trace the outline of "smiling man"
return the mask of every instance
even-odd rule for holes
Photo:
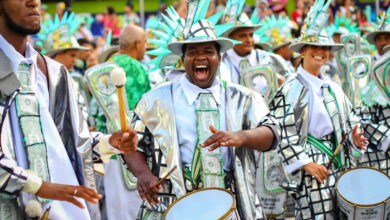
[[[220,78],[230,82],[240,84],[242,80],[242,72],[246,70],[240,64],[241,62],[246,61],[248,62],[250,67],[260,66],[271,68],[273,73],[277,76],[280,85],[284,82],[284,75],[288,75],[294,71],[293,69],[289,68],[284,60],[281,56],[258,49],[255,48],[254,32],[262,26],[253,18],[249,18],[246,14],[241,12],[242,7],[235,7],[236,4],[244,4],[245,0],[236,1],[230,0],[229,6],[225,11],[225,18],[223,19],[225,24],[234,24],[234,26],[226,30],[222,35],[223,36],[242,43],[235,44],[233,48],[224,53],[222,57],[221,74]],[[260,87],[268,86],[260,84]],[[233,10],[234,7],[237,10]]]
[[[234,192],[236,198],[238,211],[241,219],[265,219],[255,191],[256,156],[262,151],[273,149],[278,144],[279,128],[272,118],[267,117],[268,111],[267,107],[260,95],[238,85],[222,82],[215,78],[221,61],[220,53],[230,49],[233,45],[230,40],[223,38],[217,38],[212,24],[202,18],[198,23],[192,24],[190,30],[177,42],[168,44],[168,48],[176,54],[182,57],[186,73],[175,80],[162,85],[143,95],[141,99],[134,110],[135,114],[134,126],[140,137],[137,152],[124,156],[129,169],[138,179],[138,192],[145,202],[140,211],[140,220],[152,216],[158,219],[162,218],[163,211],[176,199],[194,190],[209,187],[227,188]],[[206,148],[201,148],[201,144],[214,133],[220,131],[235,131],[257,127],[259,131],[257,138],[257,143],[263,143],[256,148],[250,143],[243,141],[239,147],[222,147],[211,151]],[[169,179],[160,185],[154,185],[174,166],[179,167],[171,174]],[[202,170],[213,170],[209,172],[202,172]],[[206,164],[200,161],[208,161]]]
[[[378,28],[374,31],[367,34],[367,39],[369,43],[375,45],[377,52],[374,58],[374,60],[379,60],[385,53],[385,52],[384,48],[388,45],[390,45],[390,19],[389,15],[390,11],[389,7],[388,10],[380,18],[377,24],[376,24]]]
[[[27,40],[28,35],[38,33],[40,29],[40,0],[0,0],[0,219],[14,219],[40,218],[44,211],[50,208],[48,219],[84,219],[99,218],[99,212],[90,212],[85,206],[91,207],[84,200],[95,204],[101,198],[96,191],[85,186],[93,187],[95,185],[92,164],[92,141],[77,108],[76,99],[73,89],[69,82],[69,75],[64,66],[36,52]],[[24,208],[31,211],[26,214]],[[38,207],[43,206],[43,211]]]

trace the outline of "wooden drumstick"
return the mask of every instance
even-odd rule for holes
[[[168,177],[177,167],[175,164],[174,168],[173,166],[170,171],[162,178],[152,187],[155,187],[161,185]]]
[[[126,74],[124,70],[120,67],[117,67],[112,70],[110,75],[112,83],[116,86],[117,90],[118,100],[120,119],[121,125],[121,129],[122,133],[127,131],[126,118],[126,113],[124,97],[124,85],[126,82]]]
[[[340,150],[342,145],[346,138],[346,135],[343,135],[342,138],[341,142],[339,144],[336,148],[333,155],[330,160],[326,167],[328,169],[330,168],[333,162],[333,161],[338,154]]]

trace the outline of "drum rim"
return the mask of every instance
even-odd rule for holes
[[[214,187],[210,187],[208,188],[204,188],[197,190],[193,191],[182,196],[170,204],[166,210],[164,212],[163,219],[165,220],[167,214],[172,207],[181,200],[189,196],[198,192],[209,190],[219,190],[224,191],[230,194],[233,198],[233,203],[232,205],[226,213],[218,219],[223,219],[225,218],[231,213],[235,210],[237,209],[236,204],[236,202],[234,198],[234,194],[228,190],[221,188]]]
[[[337,195],[341,197],[344,201],[355,207],[363,207],[365,208],[379,206],[379,205],[387,203],[390,199],[390,196],[389,196],[384,200],[380,202],[368,205],[358,204],[359,203],[354,203],[350,201],[340,194],[338,190],[338,184],[341,177],[345,174],[353,170],[358,169],[371,169],[377,171],[378,171],[386,176],[390,181],[390,176],[386,173],[381,170],[377,169],[377,168],[365,166],[360,166],[362,167],[356,167],[345,170],[339,177],[335,186],[335,191]]]

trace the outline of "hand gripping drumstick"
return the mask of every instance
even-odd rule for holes
[[[333,161],[338,154],[340,150],[342,145],[346,138],[346,135],[343,135],[342,138],[341,142],[339,144],[335,150],[334,153],[326,167],[328,169],[329,169],[333,162]]]
[[[175,164],[174,168],[173,166],[170,171],[161,179],[152,187],[155,187],[161,185],[167,178],[177,167]]]
[[[120,119],[121,125],[121,129],[122,133],[127,131],[126,118],[126,111],[124,103],[124,85],[126,82],[126,75],[124,71],[121,67],[117,67],[112,70],[110,75],[112,83],[116,86],[117,90],[118,100]]]

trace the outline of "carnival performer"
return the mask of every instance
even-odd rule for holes
[[[270,150],[278,144],[279,129],[276,122],[267,116],[268,109],[259,94],[240,86],[220,81],[216,77],[221,60],[220,53],[232,48],[233,44],[230,40],[217,37],[213,25],[210,21],[203,19],[208,6],[199,2],[200,7],[196,7],[198,1],[191,1],[188,8],[189,14],[183,32],[175,31],[178,35],[177,41],[168,44],[168,48],[176,54],[182,56],[186,73],[172,82],[163,84],[143,95],[135,109],[134,129],[138,132],[139,138],[137,151],[123,156],[129,169],[138,179],[137,190],[145,202],[140,211],[139,219],[161,219],[164,211],[173,201],[189,192],[197,189],[210,187],[229,188],[234,192],[237,203],[238,213],[242,219],[265,219],[258,201],[255,191],[255,156],[262,151]],[[253,143],[244,142],[241,147],[234,148],[226,147],[214,149],[202,149],[200,145],[213,133],[223,130],[235,131],[259,126],[259,134],[256,138],[257,143],[263,143],[257,148],[252,148]],[[178,168],[171,173],[170,178],[159,186],[154,185],[174,166]],[[123,149],[123,145],[110,141],[111,145]],[[211,173],[200,171],[208,169]],[[115,133],[112,137],[122,134]],[[199,162],[205,160],[209,162]]]
[[[390,39],[390,31],[386,32],[386,27],[389,31],[390,24],[389,14],[386,14],[378,20],[383,24],[377,25],[381,28],[371,33],[370,40],[374,39],[377,46],[379,55],[380,51],[384,51],[385,54],[375,57],[381,57],[374,62],[369,75],[370,80],[364,88],[359,88],[361,96],[362,105],[356,109],[356,113],[361,116],[364,131],[369,141],[367,148],[367,152],[361,157],[358,163],[358,166],[368,166],[377,168],[385,172],[390,176],[390,155],[389,151],[390,137],[390,94],[389,89],[390,84],[388,75],[388,71],[386,72],[385,66],[390,64],[390,52],[385,50],[385,48],[390,48],[390,43],[389,41],[387,47],[385,45],[386,38]]]
[[[390,12],[390,8],[389,8],[386,13],[382,16],[380,22],[376,25],[378,28],[374,31],[367,34],[367,39],[370,44],[374,44],[377,50],[377,52],[375,56],[374,55],[374,60],[378,60],[385,54],[384,50],[385,46],[389,45],[390,43],[390,15],[389,17]]]
[[[92,164],[92,142],[85,123],[78,109],[75,94],[67,72],[64,66],[36,52],[27,40],[28,35],[38,33],[40,29],[40,1],[12,0],[0,0],[0,116],[1,145],[0,160],[1,185],[0,214],[0,219],[12,219],[39,218],[43,213],[51,219],[96,219],[100,217],[98,210],[90,211],[84,207],[89,206],[84,200],[95,204],[101,197],[94,189],[95,182]]]
[[[94,74],[107,69],[107,65],[111,65],[113,60],[116,66],[123,68],[126,74],[126,82],[124,86],[126,93],[126,100],[129,112],[133,110],[136,104],[144,93],[150,90],[150,83],[145,69],[140,62],[144,56],[146,49],[146,38],[144,30],[140,27],[133,24],[128,24],[122,31],[119,40],[119,51],[110,58],[108,62],[95,66],[88,70],[86,76],[88,78],[92,77]],[[137,214],[142,202],[135,187],[135,181],[125,177],[133,175],[127,172],[120,159],[113,150],[107,149],[109,134],[100,139],[98,146],[102,155],[102,159],[105,164],[104,167],[105,173],[104,177],[105,197],[105,203],[108,219],[136,219]],[[92,91],[105,117],[98,117],[98,124],[107,126],[103,128],[99,127],[99,130],[106,130],[108,134],[114,132],[118,129],[111,125],[116,123],[112,121],[113,111],[109,109],[113,102],[117,106],[117,100],[111,99],[100,92]],[[116,207],[122,206],[127,203],[127,206],[118,210]],[[90,86],[92,88],[97,88],[100,86],[95,84]],[[94,80],[88,80],[93,83],[97,82]],[[107,103],[103,100],[112,100]]]
[[[360,120],[355,116],[350,114],[351,110],[351,104],[339,86],[331,82],[325,82],[321,75],[320,69],[330,57],[330,53],[342,48],[342,45],[333,43],[322,29],[327,20],[317,17],[318,13],[325,13],[331,2],[316,1],[308,14],[299,41],[291,45],[290,49],[301,54],[303,61],[299,67],[296,76],[291,78],[283,84],[270,104],[271,113],[280,121],[282,129],[282,139],[278,150],[291,187],[296,186],[296,219],[335,219],[332,192],[338,173],[344,168],[351,166],[353,152],[360,153],[358,147],[364,149],[366,140],[363,136],[363,132],[359,132],[357,124]],[[347,140],[329,169],[325,167],[333,155],[333,152],[342,140],[343,136],[347,136]]]
[[[254,33],[261,25],[257,16],[255,12],[250,19],[245,13],[240,13],[246,0],[229,0],[222,19],[224,24],[233,24],[233,26],[220,35],[236,41],[242,42],[239,44],[235,44],[234,48],[231,49],[224,53],[222,57],[221,74],[220,78],[229,82],[240,84],[241,80],[241,73],[240,64],[243,60],[247,60],[251,66],[265,66],[270,67],[275,74],[276,74],[280,85],[284,80],[283,76],[291,72],[285,64],[283,58],[278,55],[264,51],[259,49],[255,49]]]

